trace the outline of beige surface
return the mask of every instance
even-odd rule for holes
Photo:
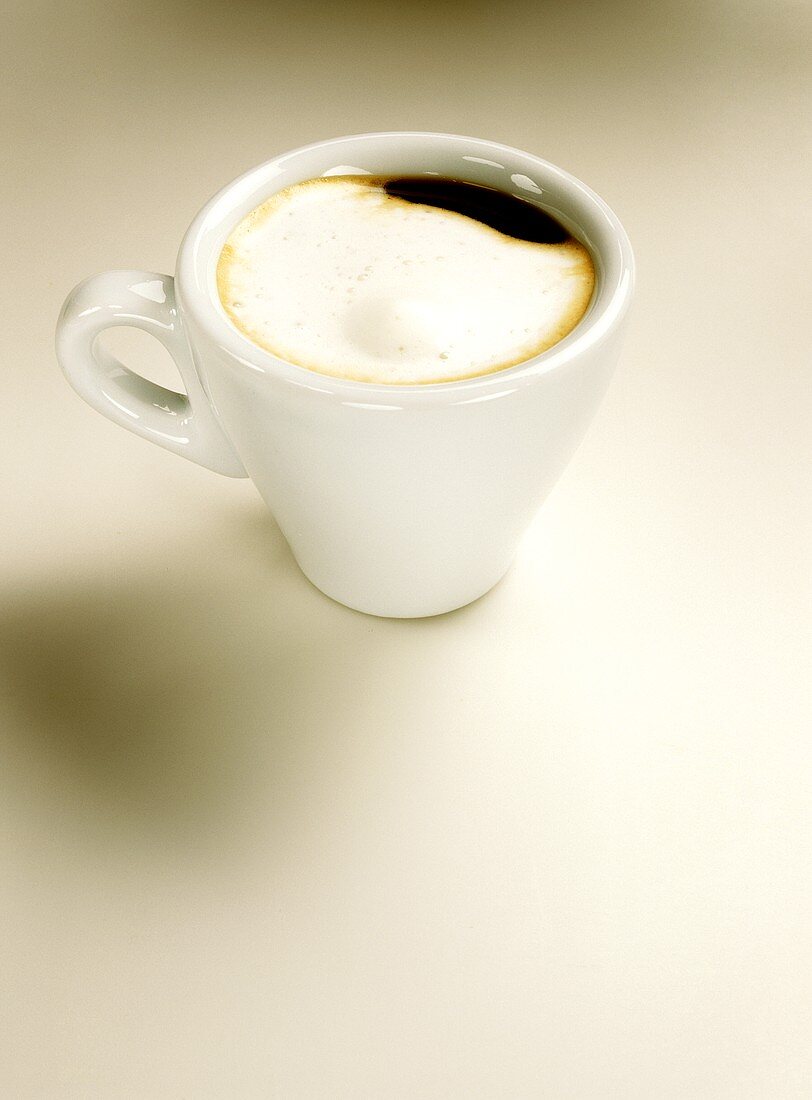
[[[812,442],[807,294],[809,262],[809,7],[784,0],[735,3],[289,5],[211,2],[39,4],[4,5],[0,212],[6,269],[2,332],[2,597],[0,601],[0,1096],[16,1098],[615,1098],[781,1098],[810,1096],[810,874]],[[301,576],[249,483],[221,479],[112,426],[72,396],[53,362],[52,329],[63,295],[84,274],[119,265],[171,270],[181,232],[210,192],[252,164],[308,140],[371,129],[413,127],[467,132],[533,149],[585,178],[617,208],[637,249],[641,287],[625,356],[592,432],[526,539],[510,577],[478,605],[439,620],[401,623],[369,619],[326,601]],[[149,342],[116,334],[136,364],[163,362]]]

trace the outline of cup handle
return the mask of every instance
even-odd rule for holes
[[[56,356],[70,384],[84,400],[115,423],[205,467],[233,478],[247,475],[217,419],[198,376],[175,302],[174,281],[170,276],[138,270],[118,270],[93,276],[80,283],[65,300],[56,329]],[[179,394],[156,384],[131,371],[100,346],[97,338],[103,330],[119,326],[137,327],[155,336],[167,349],[178,367],[187,394]]]

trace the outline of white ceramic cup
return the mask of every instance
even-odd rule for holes
[[[175,277],[140,271],[114,271],[88,278],[68,296],[59,319],[56,340],[58,359],[71,385],[92,406],[128,429],[229,477],[250,476],[276,519],[305,575],[324,593],[349,607],[380,616],[415,617],[439,614],[467,604],[487,592],[508,570],[523,531],[576,449],[604,393],[617,357],[633,285],[633,256],[626,233],[608,206],[584,184],[541,158],[493,142],[446,134],[396,132],[353,136],[314,144],[272,159],[229,184],[200,211],[182,240]],[[347,172],[389,175],[433,173],[492,186],[540,202],[589,247],[596,267],[596,289],[586,315],[568,336],[543,354],[504,371],[447,383],[416,385],[373,384],[324,376],[285,362],[250,342],[229,321],[218,299],[214,272],[221,248],[237,221],[269,195],[308,177]],[[136,326],[153,334],[173,354],[187,393],[178,395],[131,372],[97,344],[99,333],[112,326]]]

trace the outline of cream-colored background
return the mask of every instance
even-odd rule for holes
[[[812,522],[809,342],[809,7],[785,0],[711,2],[366,4],[165,2],[19,3],[4,6],[2,44],[2,507],[0,629],[0,1095],[16,1098],[281,1098],[459,1100],[806,1097],[812,1094],[811,945]],[[53,361],[52,330],[63,295],[86,273],[124,265],[171,271],[182,230],[211,192],[253,164],[311,139],[388,127],[451,130],[517,144],[561,164],[596,187],[623,218],[639,255],[639,292],[626,351],[607,400],[584,445],[528,535],[510,577],[477,605],[438,620],[398,622],[369,619],[325,600],[303,579],[249,482],[226,481],[108,424],[71,394]],[[172,372],[150,341],[119,334],[110,343],[161,379]]]

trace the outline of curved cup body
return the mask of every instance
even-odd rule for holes
[[[280,381],[244,376],[236,386],[232,359],[200,332],[192,335],[201,373],[236,452],[280,526],[303,572],[322,592],[355,609],[382,616],[408,617],[433,615],[465,605],[488,591],[508,569],[522,534],[577,447],[605,391],[618,350],[619,337],[530,385],[436,407],[393,402],[389,405],[344,401],[314,388],[286,385]]]

